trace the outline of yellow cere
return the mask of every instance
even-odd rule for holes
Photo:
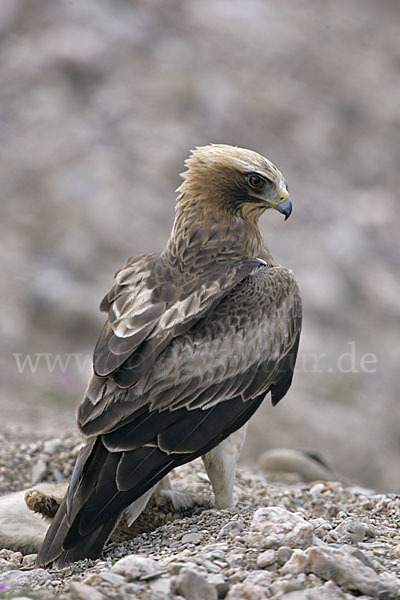
[[[283,202],[285,200],[289,197],[289,193],[288,192],[285,188],[281,188],[279,195],[279,202]]]

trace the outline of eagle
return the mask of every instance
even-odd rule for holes
[[[100,305],[107,317],[94,351],[93,372],[77,416],[78,426],[86,441],[78,456],[67,493],[47,533],[36,562],[41,567],[54,563],[60,568],[80,559],[98,557],[125,510],[132,522],[143,509],[156,486],[175,467],[201,456],[213,489],[216,508],[232,507],[236,466],[248,422],[269,392],[273,406],[285,395],[291,385],[301,330],[301,298],[293,273],[277,263],[264,243],[258,225],[259,217],[268,209],[274,209],[288,218],[293,208],[284,177],[275,165],[254,151],[221,144],[196,147],[187,160],[178,193],[174,223],[166,247],[161,253],[131,257],[115,275],[115,283]]]

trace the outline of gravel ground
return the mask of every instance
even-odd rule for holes
[[[400,534],[398,528],[400,513],[400,497],[393,495],[376,494],[363,489],[347,487],[340,482],[301,484],[268,484],[261,475],[246,469],[239,470],[236,487],[237,503],[233,510],[216,510],[211,508],[211,490],[200,460],[176,470],[173,476],[174,488],[194,492],[201,505],[177,515],[166,505],[152,505],[143,517],[141,534],[136,530],[131,540],[108,544],[100,561],[79,561],[64,570],[32,568],[33,557],[6,549],[0,550],[0,598],[22,598],[95,600],[120,599],[162,600],[184,598],[188,600],[244,599],[330,600],[353,597],[391,599],[400,598]],[[40,480],[57,481],[69,475],[80,444],[79,437],[71,436],[26,444],[2,438],[0,453],[0,491],[4,493],[30,486]]]

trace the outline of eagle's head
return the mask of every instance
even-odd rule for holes
[[[256,222],[261,214],[268,208],[274,208],[288,218],[292,210],[292,205],[284,177],[274,164],[264,157],[253,151],[233,146],[218,144],[213,144],[196,148],[185,162],[187,170],[181,174],[184,181],[178,189],[180,193],[178,201],[190,197],[192,202],[196,201],[206,209],[223,211],[228,215],[239,216],[247,220]]]

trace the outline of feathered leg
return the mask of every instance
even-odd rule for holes
[[[173,488],[171,481],[169,476],[165,476],[160,483],[156,491],[156,493],[160,498],[168,500],[172,505],[174,510],[178,512],[184,511],[194,506],[203,504],[203,499],[196,494],[188,491],[177,490]]]
[[[215,498],[215,506],[218,508],[231,508],[234,504],[233,494],[237,463],[242,449],[246,434],[247,424],[227,438],[216,447],[202,457],[208,476],[212,485]]]

